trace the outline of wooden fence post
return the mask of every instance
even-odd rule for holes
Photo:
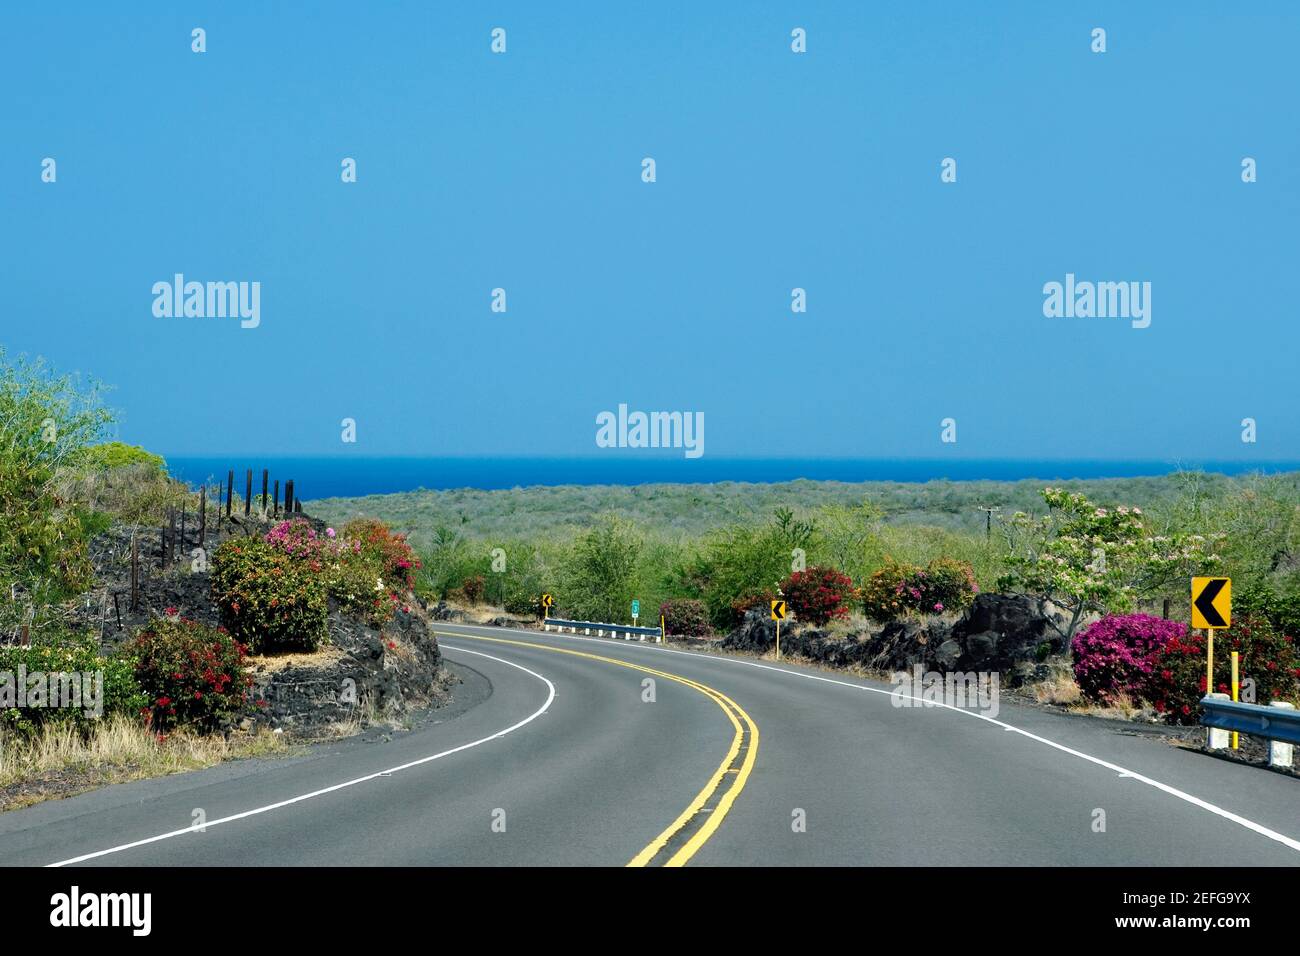
[[[279,499],[280,495],[280,483],[279,479],[274,480],[273,501],[273,514],[277,519],[279,515],[280,503]]]
[[[228,470],[228,476],[226,502],[226,518],[230,519],[232,515],[233,483],[234,477],[234,469]]]
[[[200,514],[199,518],[198,543],[200,548],[205,547],[206,517],[206,499],[207,491],[205,482],[201,487],[200,493],[199,508]]]
[[[139,586],[139,565],[138,540],[133,533],[131,544],[131,573],[130,609],[133,613],[138,608]]]
[[[262,472],[262,497],[261,505],[263,514],[265,515],[267,508],[269,470],[264,468]]]
[[[293,514],[294,488],[294,481],[291,479],[286,482],[285,493],[285,511],[289,514]]]
[[[245,518],[249,517],[251,513],[251,506],[253,482],[253,469],[249,468],[246,475],[245,512]]]

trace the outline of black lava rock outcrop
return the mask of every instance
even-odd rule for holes
[[[1048,616],[1053,611],[1041,609],[1037,601],[1024,595],[979,594],[971,607],[955,620],[940,618],[905,618],[887,622],[879,630],[834,637],[823,630],[789,622],[781,628],[782,651],[832,666],[857,665],[877,671],[905,671],[918,664],[928,671],[996,671],[1008,676],[1010,687],[1037,677],[1045,668],[1045,658],[1065,653],[1064,643]],[[750,610],[740,625],[720,641],[723,649],[765,653],[775,648],[776,628],[765,609]]]

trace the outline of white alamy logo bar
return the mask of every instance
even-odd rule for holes
[[[704,453],[704,412],[657,412],[628,411],[627,404],[619,404],[617,415],[610,411],[600,411],[596,417],[596,445],[601,448],[684,448],[686,458],[700,458]]]
[[[1076,281],[1075,274],[1067,272],[1064,283],[1049,280],[1043,287],[1044,300],[1043,315],[1050,318],[1064,317],[1069,318],[1117,318],[1130,319],[1133,328],[1147,328],[1151,323],[1151,281]]]
[[[160,281],[153,284],[153,316],[160,318],[241,318],[241,328],[256,328],[260,323],[260,281],[186,281],[183,274],[177,273],[170,282]]]
[[[17,672],[0,670],[0,709],[25,709],[32,708],[81,709],[87,717],[100,718],[103,714],[103,697],[104,675],[102,670],[79,672],[61,672],[27,671],[25,665],[20,664]]]
[[[141,937],[151,935],[151,894],[147,892],[115,893],[82,893],[78,885],[73,885],[68,893],[55,893],[50,900],[51,908],[50,925],[59,928],[98,927],[129,927],[134,936]]]

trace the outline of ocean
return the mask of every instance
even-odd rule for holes
[[[232,455],[223,457],[167,457],[168,467],[173,475],[192,484],[224,482],[229,470],[234,469],[236,489],[244,487],[247,469],[254,469],[254,490],[260,494],[261,469],[269,469],[271,480],[295,480],[295,493],[302,501],[330,497],[351,497],[418,490],[497,489],[532,486],[734,482],[775,483],[801,479],[852,482],[873,481],[922,482],[941,479],[1010,481],[1032,479],[1047,481],[1163,475],[1182,469],[1229,473],[1300,471],[1300,461],[1219,461],[968,459],[753,459],[638,457],[625,455],[596,458],[543,458],[287,457]]]

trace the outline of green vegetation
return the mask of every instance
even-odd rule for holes
[[[91,570],[86,549],[87,511],[63,492],[59,479],[76,468],[85,449],[102,437],[111,419],[100,404],[97,389],[84,390],[73,377],[55,375],[43,363],[21,360],[9,364],[0,349],[0,517],[0,628],[11,629],[34,611],[78,593],[89,584]]]
[[[1260,586],[1300,601],[1300,474],[1228,476],[1181,472],[1160,477],[1063,482],[1045,493],[1041,482],[840,483],[800,481],[774,485],[745,484],[535,488],[494,491],[422,492],[314,502],[311,511],[338,521],[364,513],[406,528],[426,563],[419,582],[425,594],[439,598],[463,593],[465,581],[482,576],[484,600],[521,614],[532,613],[543,590],[557,596],[556,614],[613,610],[615,620],[631,620],[627,601],[637,596],[646,608],[681,599],[700,600],[715,631],[730,628],[742,610],[773,597],[799,560],[843,571],[860,590],[880,571],[904,579],[918,570],[945,575],[947,598],[877,613],[925,613],[941,602],[947,610],[960,610],[975,590],[1003,587],[1049,598],[1079,614],[1071,629],[1092,612],[1144,608],[1186,615],[1188,577],[1194,572],[1231,575],[1237,587]],[[618,569],[593,559],[591,534],[619,544]],[[962,582],[968,565],[975,583]]]
[[[73,633],[47,633],[34,638],[30,646],[0,647],[0,694],[0,725],[23,736],[37,734],[49,723],[65,723],[83,733],[102,717],[120,715],[136,717],[149,701],[137,682],[133,658],[102,655],[97,642],[90,635]],[[40,706],[17,707],[17,693],[22,692],[30,704],[30,688],[20,688],[11,683],[9,675],[46,675],[88,675],[91,687],[80,686],[80,706],[51,706],[48,699]],[[57,691],[61,696],[65,689],[60,686]],[[94,700],[86,695],[92,692]]]

